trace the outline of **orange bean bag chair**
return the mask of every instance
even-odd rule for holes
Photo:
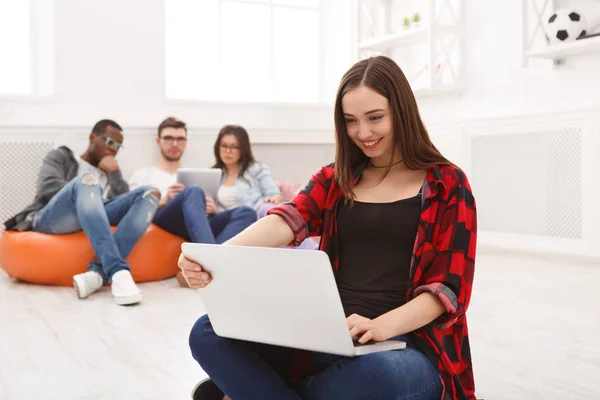
[[[31,283],[48,285],[73,286],[73,275],[87,271],[89,262],[94,258],[94,253],[90,243],[83,232],[65,235],[50,235],[29,231],[25,232],[3,231],[0,235],[0,266],[10,277]],[[147,231],[136,244],[126,260],[131,267],[132,276],[136,282],[144,282],[161,280],[175,276],[178,270],[177,261],[181,251],[181,245],[184,240],[161,229],[152,224]]]

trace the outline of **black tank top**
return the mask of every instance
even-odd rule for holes
[[[421,210],[421,194],[414,197],[390,203],[366,203],[355,201],[353,206],[341,203],[338,209],[337,221],[339,237],[340,263],[336,279],[346,317],[354,313],[373,319],[406,303],[406,294],[412,256]]]

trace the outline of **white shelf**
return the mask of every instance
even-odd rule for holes
[[[426,42],[429,37],[429,29],[426,25],[421,27],[402,30],[374,38],[364,40],[358,43],[358,48],[361,50],[365,50],[388,51],[388,50]]]
[[[414,11],[406,0],[354,0],[356,8],[356,55],[360,59],[380,54],[393,58],[402,63],[410,77],[411,87],[416,86],[418,90],[412,89],[418,99],[432,98],[448,95],[459,95],[462,90],[464,71],[464,63],[460,62],[465,49],[463,23],[465,19],[464,0],[431,0],[418,2],[424,17],[418,25],[412,24],[408,27],[403,26],[403,15],[411,15]]]
[[[562,59],[568,56],[580,55],[588,53],[600,52],[600,36],[599,36],[578,40],[562,44],[555,45],[539,50],[530,51],[526,54],[531,57],[553,59]]]

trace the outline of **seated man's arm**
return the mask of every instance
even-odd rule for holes
[[[108,198],[109,198],[125,193],[129,192],[130,188],[128,183],[124,179],[120,170],[121,169],[116,170],[107,172],[108,181],[109,189]]]
[[[58,149],[56,149],[49,152],[44,159],[38,175],[37,188],[37,196],[46,203],[48,202],[67,184],[65,166],[65,157],[62,151]]]
[[[97,167],[101,170],[105,172],[108,180],[107,197],[109,199],[121,194],[129,192],[129,185],[124,179],[121,172],[119,165],[117,161],[113,155],[107,155],[101,159]]]

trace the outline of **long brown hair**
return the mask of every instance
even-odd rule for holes
[[[393,141],[394,149],[399,145],[403,161],[410,170],[427,169],[435,165],[444,164],[451,164],[437,149],[433,144],[419,114],[418,107],[409,83],[399,66],[390,58],[383,56],[378,56],[357,62],[346,72],[341,81],[337,92],[334,112],[336,135],[335,180],[348,198],[354,199],[352,180],[357,178],[356,173],[361,173],[368,160],[367,156],[350,138],[347,133],[345,119],[342,107],[342,98],[349,91],[363,85],[373,90],[388,99],[392,117]],[[383,179],[391,170],[394,152],[386,169]]]
[[[255,161],[252,151],[248,133],[242,126],[236,125],[225,125],[220,131],[214,145],[214,149],[215,163],[212,168],[223,168],[224,164],[220,156],[220,147],[223,136],[231,134],[235,136],[238,142],[238,146],[240,147],[240,167],[239,176],[243,176],[245,172]]]

